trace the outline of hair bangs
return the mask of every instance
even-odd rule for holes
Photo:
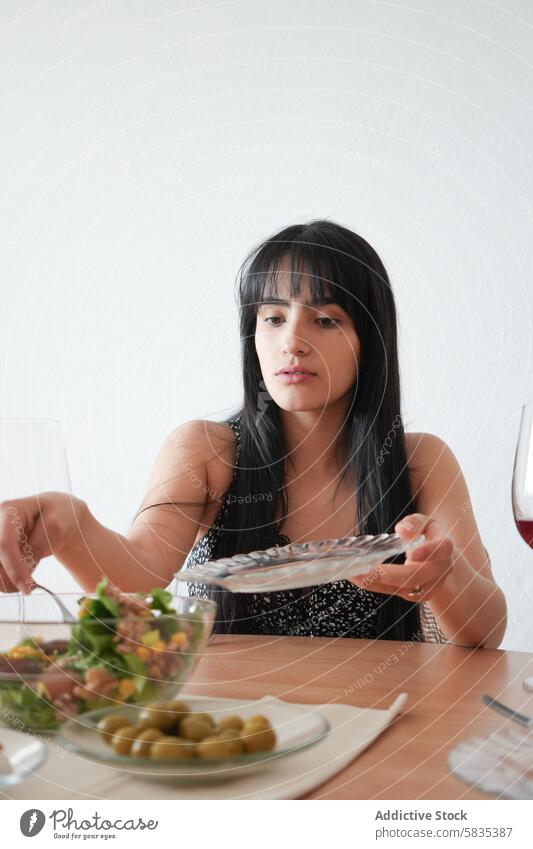
[[[349,314],[353,314],[354,307],[352,295],[339,278],[339,267],[332,252],[324,245],[318,245],[304,241],[267,242],[254,256],[253,254],[241,267],[239,278],[239,298],[242,307],[253,307],[255,312],[264,301],[271,297],[280,297],[280,285],[283,280],[289,280],[289,291],[291,300],[301,298],[303,289],[309,290],[309,305],[318,307],[330,302],[335,302]]]

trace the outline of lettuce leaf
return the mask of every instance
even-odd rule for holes
[[[159,610],[164,614],[171,614],[176,613],[175,609],[170,606],[172,595],[170,592],[161,588],[154,588],[148,594],[153,598],[150,604],[150,608],[154,610]]]
[[[100,656],[106,649],[109,650],[112,646],[112,642],[115,632],[102,623],[90,618],[84,618],[72,627],[71,638],[69,645],[69,649],[74,648],[79,652],[87,652],[93,655]]]
[[[136,697],[139,697],[145,693],[146,685],[151,683],[148,677],[148,671],[146,663],[135,654],[128,655],[124,654],[122,656],[124,666],[133,678],[135,686]]]
[[[0,705],[3,718],[7,721],[11,720],[10,713],[16,720],[20,720],[30,728],[41,730],[51,730],[58,727],[59,723],[54,707],[41,697],[30,687],[24,684],[1,682],[0,687]],[[17,728],[21,724],[17,722]]]

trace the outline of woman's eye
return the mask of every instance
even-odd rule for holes
[[[318,322],[320,327],[337,327],[341,322],[340,318],[333,318],[328,315],[321,315],[314,320]],[[263,320],[271,325],[271,327],[279,327],[278,322],[283,321],[283,316],[277,315],[268,315]]]
[[[327,327],[328,327],[340,325],[341,321],[340,319],[336,319],[328,316],[323,316],[316,319],[319,321],[323,321],[332,322],[332,324],[321,325]]]

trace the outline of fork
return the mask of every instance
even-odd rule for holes
[[[42,590],[49,594],[54,600],[60,609],[62,613],[63,617],[63,622],[77,622],[76,618],[68,609],[58,596],[51,590],[37,583],[32,579],[34,587]]]
[[[529,728],[533,727],[533,719],[510,708],[487,694],[483,694],[480,699],[482,703],[483,703],[490,707],[504,716],[513,720],[525,727]]]

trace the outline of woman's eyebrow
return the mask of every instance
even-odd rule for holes
[[[268,304],[275,304],[289,306],[293,302],[286,300],[273,297],[266,297],[259,303],[259,307]],[[327,305],[337,303],[334,298],[320,298],[312,302],[307,301],[301,303],[304,305],[309,307]]]

